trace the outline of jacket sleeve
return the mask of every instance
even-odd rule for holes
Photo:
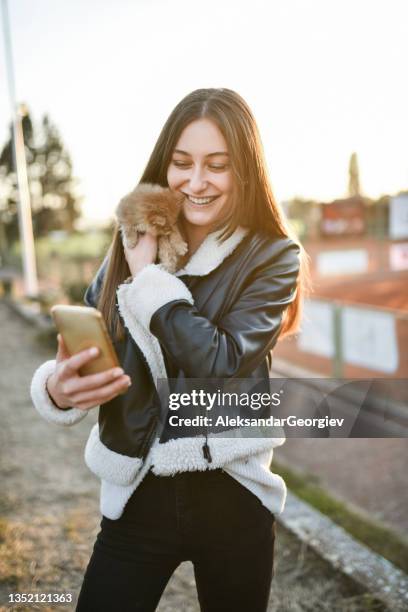
[[[195,306],[191,293],[181,280],[162,269],[160,265],[149,265],[142,269],[130,284],[122,284],[118,290],[118,301],[120,310],[126,324],[133,317],[155,336],[177,366],[190,378],[215,378],[244,377],[252,372],[263,360],[276,343],[280,330],[283,312],[295,297],[296,280],[299,272],[299,247],[291,241],[283,241],[281,250],[273,253],[267,262],[257,268],[232,308],[215,324],[200,314]]]
[[[61,425],[68,426],[72,425],[82,420],[88,413],[77,408],[59,409],[53,402],[47,391],[46,384],[48,377],[54,372],[56,364],[56,360],[49,360],[41,365],[35,372],[31,384],[31,396],[34,406],[40,415],[45,419],[50,422]]]

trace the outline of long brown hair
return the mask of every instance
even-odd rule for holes
[[[222,226],[213,229],[222,229],[220,240],[225,240],[240,226],[266,233],[273,237],[290,237],[299,244],[274,197],[268,176],[265,158],[257,124],[247,103],[233,90],[221,88],[196,89],[180,101],[169,116],[161,132],[139,183],[154,183],[168,188],[167,171],[173,153],[183,129],[194,120],[205,118],[212,120],[218,127],[226,140],[234,179],[232,196],[227,219],[223,219]],[[123,329],[116,308],[116,289],[131,273],[125,258],[119,226],[116,226],[108,255],[108,263],[98,303],[112,333],[117,337],[123,337]],[[308,277],[308,260],[300,244],[300,270],[295,298],[286,310],[282,322],[280,337],[297,331],[301,316],[301,304]]]

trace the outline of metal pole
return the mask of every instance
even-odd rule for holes
[[[32,223],[30,200],[22,123],[22,113],[16,101],[11,39],[10,34],[8,4],[7,0],[2,0],[4,38],[5,46],[5,55],[7,70],[9,94],[13,120],[13,148],[18,187],[18,213],[21,249],[22,253],[25,295],[32,297],[38,296],[38,284]]]
[[[332,306],[333,310],[333,324],[334,355],[332,365],[333,369],[332,374],[334,378],[342,378],[344,365],[342,326],[342,318],[343,306],[336,302],[334,302]]]

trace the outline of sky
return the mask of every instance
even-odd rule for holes
[[[47,113],[56,124],[73,161],[74,170],[83,199],[83,213],[90,222],[110,219],[120,198],[137,183],[166,118],[178,101],[192,90],[203,87],[227,87],[235,90],[247,100],[258,122],[266,154],[272,186],[279,202],[296,196],[326,201],[346,195],[350,154],[357,151],[362,192],[371,198],[408,189],[408,2],[404,0],[86,0],[9,0],[9,7],[17,99],[27,104],[35,122]],[[3,32],[0,37],[0,147],[7,137],[11,113],[6,81]]]

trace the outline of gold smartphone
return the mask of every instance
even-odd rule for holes
[[[51,312],[53,319],[58,331],[62,336],[67,349],[71,356],[81,351],[95,346],[99,348],[100,354],[79,369],[79,375],[86,375],[98,373],[114,367],[120,366],[113,344],[107,330],[105,322],[100,311],[92,307],[64,305],[56,305],[51,308]]]

